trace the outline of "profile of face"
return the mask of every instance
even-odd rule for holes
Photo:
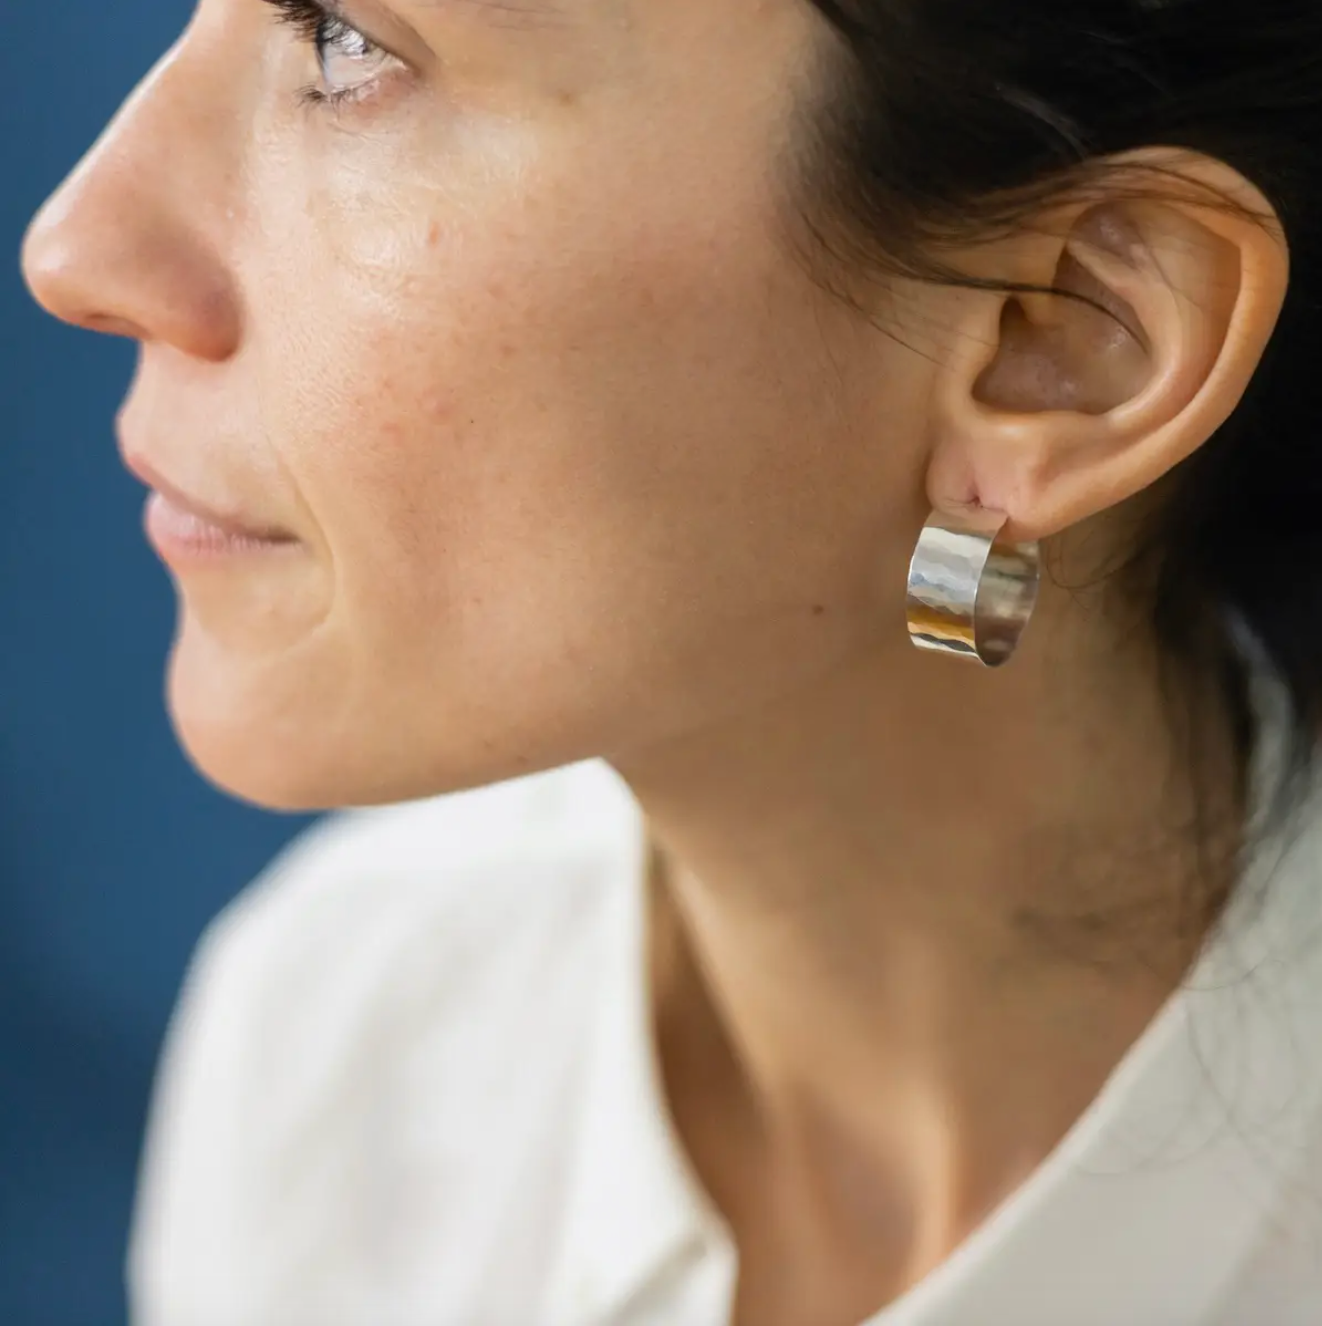
[[[119,425],[126,460],[159,491],[148,525],[177,582],[181,613],[170,665],[169,704],[183,744],[208,777],[243,798],[286,808],[401,800],[664,741],[812,685],[859,659],[905,656],[904,573],[956,415],[973,397],[948,385],[997,338],[970,336],[968,293],[929,286],[903,295],[904,336],[829,292],[803,257],[794,200],[796,152],[831,32],[805,0],[348,0],[322,12],[306,0],[203,0],[192,22],[32,226],[23,255],[30,287],[61,318],[141,341],[139,368]],[[1147,359],[1106,332],[1116,391],[1131,393]],[[986,393],[997,371],[985,361],[965,374]]]

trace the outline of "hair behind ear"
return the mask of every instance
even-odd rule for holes
[[[1301,769],[1315,750],[1322,725],[1322,407],[1314,346],[1322,342],[1322,7],[1304,0],[1188,0],[1166,5],[1077,5],[1039,0],[812,0],[834,33],[837,78],[800,165],[811,233],[831,260],[931,280],[1012,292],[1016,277],[972,276],[944,258],[953,250],[1018,232],[1052,205],[1084,200],[1108,189],[1108,163],[1156,145],[1183,149],[1223,166],[1261,191],[1288,242],[1292,268],[1278,324],[1235,410],[1159,485],[1162,501],[1120,578],[1149,605],[1151,627],[1178,675],[1209,678],[1244,712],[1225,621],[1232,617],[1250,630],[1288,686],[1295,710],[1295,749]],[[1226,216],[1271,228],[1271,219],[1233,196],[1220,200]],[[1159,200],[1178,183],[1157,169],[1129,184]]]

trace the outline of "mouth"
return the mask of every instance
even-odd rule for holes
[[[170,564],[244,554],[264,553],[296,547],[301,542],[288,531],[256,522],[240,514],[216,509],[174,486],[141,457],[127,454],[124,460],[129,471],[151,489],[144,515],[144,526],[148,539],[163,560]]]

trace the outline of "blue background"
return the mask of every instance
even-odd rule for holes
[[[122,1260],[144,1114],[160,1039],[191,948],[203,925],[303,822],[264,814],[228,801],[192,772],[175,745],[162,709],[163,664],[174,622],[174,593],[140,532],[143,489],[120,468],[111,423],[132,371],[133,346],[62,327],[29,303],[18,274],[17,253],[28,219],[188,20],[184,0],[0,0],[5,23],[0,49],[0,730],[0,1322],[7,1326],[112,1326],[123,1321]]]

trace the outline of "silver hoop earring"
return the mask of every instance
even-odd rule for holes
[[[974,660],[988,667],[999,667],[1012,657],[1035,608],[1040,581],[1040,554],[1037,542],[1011,542],[1001,537],[1008,518],[996,513],[957,517],[933,512],[922,532],[908,572],[907,614],[910,637],[915,647]]]

